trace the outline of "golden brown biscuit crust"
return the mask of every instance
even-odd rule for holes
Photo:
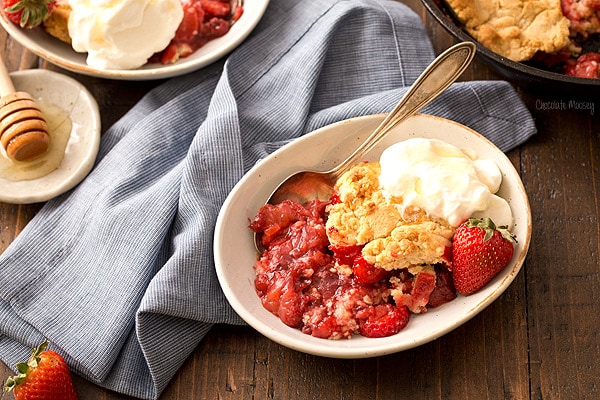
[[[68,21],[71,10],[70,5],[61,2],[57,4],[43,24],[44,30],[53,36],[66,43],[71,43],[71,38],[68,31]]]
[[[458,19],[469,33],[484,46],[497,53],[514,61],[525,61],[530,59],[539,51],[547,53],[554,53],[566,47],[569,43],[569,20],[562,14],[561,0],[446,0]]]
[[[446,247],[450,246],[454,230],[445,222],[431,219],[423,210],[410,207],[405,209],[401,208],[401,199],[386,197],[379,187],[380,164],[376,162],[359,164],[348,171],[337,181],[336,188],[339,194],[340,202],[329,206],[326,228],[331,245],[341,246],[364,245],[362,254],[366,261],[378,268],[389,270],[406,268],[417,265],[444,263],[443,257]]]

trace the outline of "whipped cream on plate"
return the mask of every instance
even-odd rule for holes
[[[69,5],[72,10],[69,17],[68,27],[73,49],[78,52],[88,52],[87,64],[92,67],[104,69],[134,69],[144,65],[153,54],[166,48],[175,34],[183,18],[183,7],[180,0],[69,0]]]

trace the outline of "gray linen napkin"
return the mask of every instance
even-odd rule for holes
[[[10,367],[28,354],[29,348],[48,337],[52,347],[63,353],[75,372],[98,384],[130,396],[155,399],[214,323],[243,324],[222,295],[214,270],[212,251],[213,228],[220,206],[235,183],[260,159],[287,142],[324,125],[355,116],[389,111],[434,55],[419,17],[399,2],[384,0],[272,0],[262,21],[250,37],[222,63],[169,81],[152,91],[104,135],[95,170],[74,190],[47,203],[0,258],[0,357]],[[506,151],[522,143],[535,133],[534,122],[515,92],[506,82],[476,82],[455,84],[424,112],[454,119],[481,132]]]

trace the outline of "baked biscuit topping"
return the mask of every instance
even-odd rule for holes
[[[566,47],[569,43],[569,22],[562,12],[560,0],[537,0],[533,1],[519,0],[446,0],[458,19],[470,34],[484,46],[497,53],[514,61],[525,61],[530,59],[539,51],[547,53],[554,53]]]
[[[392,230],[387,237],[375,239],[366,244],[362,252],[364,259],[377,267],[387,270],[400,269],[423,264],[435,264],[444,262],[443,256],[446,248],[451,246],[451,239],[454,233],[454,229],[433,221],[427,221],[419,223],[408,223],[399,220],[398,226]]]
[[[403,207],[401,198],[385,196],[379,185],[380,166],[379,162],[360,163],[348,171],[337,181],[336,190],[340,201],[329,206],[326,230],[330,243],[334,246],[347,246],[364,245],[362,252],[364,259],[377,268],[388,270],[400,269],[416,265],[444,263],[443,257],[446,248],[450,246],[454,230],[447,222],[433,219],[422,210],[414,207]]]

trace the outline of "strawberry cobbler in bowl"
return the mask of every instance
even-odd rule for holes
[[[375,128],[384,116],[374,115],[346,120],[320,129],[292,142],[263,160],[245,175],[228,196],[218,217],[215,233],[214,252],[217,274],[225,295],[236,312],[250,325],[269,338],[287,347],[312,354],[342,358],[370,357],[405,350],[433,340],[466,322],[495,300],[511,283],[521,268],[529,245],[531,221],[528,199],[517,172],[504,154],[485,138],[462,125],[440,118],[423,115],[414,116],[392,131],[384,141],[337,181],[332,198],[301,204],[288,200],[275,204],[264,205],[273,189],[291,173],[305,169],[326,170],[335,165]],[[493,272],[483,276],[478,272],[481,255],[491,250],[500,254]],[[260,233],[265,250],[258,253],[254,246],[253,232]],[[356,142],[344,140],[353,131]]]

